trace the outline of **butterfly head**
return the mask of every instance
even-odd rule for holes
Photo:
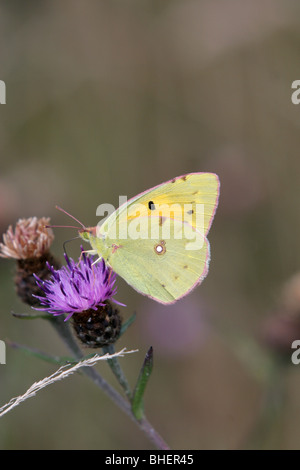
[[[86,228],[79,229],[79,231],[78,232],[80,237],[84,240],[88,242],[92,241],[90,240],[97,237],[97,235],[96,231],[97,227],[84,227]]]

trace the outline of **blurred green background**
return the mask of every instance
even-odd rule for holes
[[[53,224],[70,224],[70,220],[54,208],[57,203],[88,225],[97,224],[96,207],[103,202],[118,206],[119,195],[133,196],[172,177],[191,172],[206,171],[218,173],[221,183],[220,204],[209,236],[212,256],[209,275],[202,285],[186,298],[167,308],[138,294],[119,278],[117,299],[128,306],[120,310],[125,319],[135,311],[138,319],[116,346],[140,350],[120,362],[133,386],[148,346],[154,347],[154,371],[145,396],[146,416],[173,449],[300,448],[299,413],[300,369],[290,361],[292,339],[299,339],[300,284],[290,279],[300,268],[300,219],[298,215],[300,160],[300,107],[291,103],[291,83],[300,78],[300,5],[295,0],[227,0],[141,1],[51,0],[26,2],[0,0],[0,79],[7,83],[7,105],[0,105],[0,233],[23,216],[50,216]],[[47,388],[0,419],[0,448],[8,449],[153,449],[152,445],[131,420],[84,376],[78,375]],[[68,353],[50,325],[40,320],[23,322],[12,317],[11,312],[31,312],[14,295],[14,261],[0,259],[0,339],[13,341],[57,355]],[[7,365],[0,365],[0,406],[25,391],[32,383],[54,372],[55,367],[7,347]],[[62,258],[62,243],[76,235],[73,229],[56,229],[53,253]],[[102,363],[95,367],[119,389],[107,365]],[[68,244],[70,255],[78,257],[80,241]]]

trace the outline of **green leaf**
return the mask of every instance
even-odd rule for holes
[[[52,356],[39,350],[7,340],[6,339],[6,344],[11,347],[22,351],[31,356],[33,356],[43,360],[47,362],[54,363],[52,364],[64,365],[67,363],[72,363],[74,362],[74,358],[69,357],[57,356]]]
[[[5,341],[7,345],[13,348],[13,349],[17,349],[25,353],[30,356],[32,356],[57,365],[67,365],[65,364],[75,365],[83,360],[89,359],[95,355],[94,353],[89,354],[83,357],[79,360],[74,359],[74,357],[66,356],[53,356],[34,348],[31,348],[25,345],[22,345],[6,339]]]
[[[132,411],[137,420],[141,420],[144,415],[144,406],[143,399],[147,383],[148,383],[153,367],[153,349],[151,345],[146,355],[145,359],[140,372],[136,385],[132,401]]]
[[[29,320],[36,319],[45,319],[49,320],[53,319],[53,315],[46,313],[33,314],[21,313],[17,313],[11,312],[14,317],[21,319]]]

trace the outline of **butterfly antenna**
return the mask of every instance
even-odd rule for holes
[[[45,228],[74,228],[78,230],[80,228],[76,226],[71,226],[57,225],[44,225]]]
[[[76,218],[69,213],[65,210],[58,206],[56,206],[56,210],[57,209],[64,213],[80,224],[83,229],[87,229],[86,228],[82,222],[81,222]],[[72,227],[75,228],[79,228],[77,227]]]

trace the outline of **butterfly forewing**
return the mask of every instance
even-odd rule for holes
[[[189,224],[206,236],[210,228],[215,211],[217,206],[219,194],[219,181],[217,176],[212,173],[194,173],[181,176],[148,190],[133,198],[119,208],[106,222],[106,227],[115,225],[116,235],[122,237],[122,231],[125,221],[129,221],[141,217],[151,217],[172,218]]]

